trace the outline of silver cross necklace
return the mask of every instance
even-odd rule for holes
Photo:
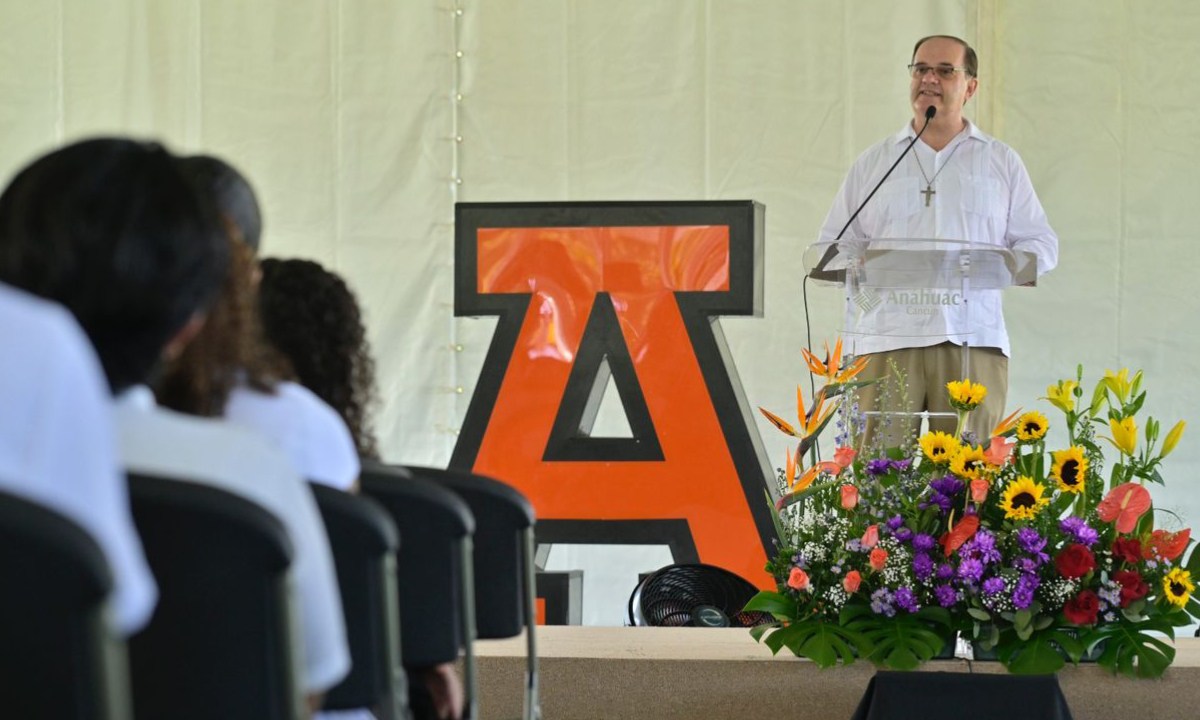
[[[917,163],[923,179],[926,181],[927,188],[918,192],[924,196],[926,208],[931,205],[932,196],[937,192],[932,188],[932,184],[946,167],[957,151],[966,142],[962,139],[955,147],[942,165],[931,178],[926,174],[917,154],[915,152],[911,155]]]

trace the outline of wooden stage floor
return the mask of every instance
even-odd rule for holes
[[[545,720],[680,719],[770,718],[774,720],[850,718],[874,670],[867,662],[823,671],[793,656],[772,656],[769,649],[755,642],[745,629],[648,628],[550,626],[538,628],[542,709]],[[1160,681],[1139,681],[1113,676],[1096,665],[1069,666],[1058,675],[1075,720],[1192,720],[1200,717],[1200,638],[1179,638],[1176,661]],[[485,720],[521,717],[525,646],[523,639],[477,642],[482,716]],[[1004,673],[998,662],[952,660],[929,663],[923,671]],[[964,709],[963,719],[972,717],[969,709]]]

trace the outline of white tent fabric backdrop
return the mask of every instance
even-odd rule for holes
[[[266,254],[318,258],[348,277],[367,310],[383,401],[376,425],[388,460],[437,465],[448,461],[491,335],[493,321],[452,316],[454,201],[752,199],[767,205],[765,317],[722,322],[750,403],[783,410],[804,373],[798,352],[805,342],[801,251],[813,239],[846,169],[858,153],[908,118],[906,65],[916,37],[943,32],[967,38],[981,54],[981,84],[967,115],[1021,152],[1061,242],[1061,264],[1037,289],[1009,291],[1005,304],[1014,347],[1009,404],[1046,409],[1045,387],[1083,364],[1090,383],[1110,368],[1142,368],[1148,377],[1148,411],[1168,426],[1200,408],[1200,297],[1194,280],[1200,255],[1191,204],[1200,196],[1200,43],[1200,6],[1190,0],[1122,1],[887,0],[846,3],[810,0],[221,0],[0,0],[0,170],[7,178],[31,157],[65,141],[106,132],[159,138],[178,152],[212,152],[232,160],[254,180],[266,210]],[[1200,446],[1195,425],[1165,466],[1169,487],[1156,498],[1188,522],[1200,521]],[[840,323],[836,293],[810,290],[813,342],[834,337]],[[782,463],[785,442],[764,422],[759,426],[772,460]]]

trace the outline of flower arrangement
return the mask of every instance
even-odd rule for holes
[[[1191,531],[1156,527],[1156,517],[1171,514],[1153,508],[1147,484],[1162,483],[1161,463],[1179,443],[1186,424],[1180,420],[1161,440],[1159,422],[1148,417],[1139,436],[1137,417],[1145,400],[1141,373],[1107,372],[1084,405],[1083,372],[1048,387],[1045,399],[1062,415],[1068,439],[1065,447],[1046,447],[1051,421],[1041,411],[1013,412],[984,440],[963,432],[970,413],[985,399],[986,388],[967,379],[946,386],[958,420],[956,433],[928,432],[906,446],[873,451],[863,446],[862,424],[852,411],[861,360],[842,368],[840,343],[822,359],[803,351],[811,374],[825,381],[808,408],[798,391],[798,428],[762,409],[774,426],[801,441],[781,472],[781,498],[774,506],[779,545],[767,568],[777,581],[777,590],[760,592],[745,608],[771,613],[777,622],[753,628],[753,635],[777,652],[784,647],[825,667],[865,658],[887,668],[910,669],[953,648],[959,635],[971,641],[977,654],[991,653],[1013,673],[1050,673],[1088,656],[1115,672],[1142,677],[1159,677],[1174,658],[1173,630],[1200,618],[1200,603],[1192,595],[1200,569],[1200,551],[1183,562]],[[816,438],[836,415],[840,430],[833,461],[816,458]]]

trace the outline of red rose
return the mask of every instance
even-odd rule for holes
[[[1095,568],[1095,558],[1088,548],[1081,544],[1075,543],[1067,546],[1055,559],[1055,565],[1060,575],[1066,578],[1080,578]]]
[[[1112,579],[1121,585],[1120,600],[1120,607],[1125,608],[1134,601],[1145,597],[1148,593],[1149,587],[1138,572],[1129,570],[1124,570],[1115,573]]]
[[[1135,564],[1140,562],[1142,558],[1142,550],[1140,541],[1135,538],[1123,539],[1119,538],[1114,541],[1112,548],[1112,554],[1115,559],[1119,559],[1131,564]]]
[[[1068,622],[1077,625],[1090,625],[1096,623],[1099,607],[1099,599],[1096,593],[1090,590],[1084,590],[1067,602],[1062,611]]]

